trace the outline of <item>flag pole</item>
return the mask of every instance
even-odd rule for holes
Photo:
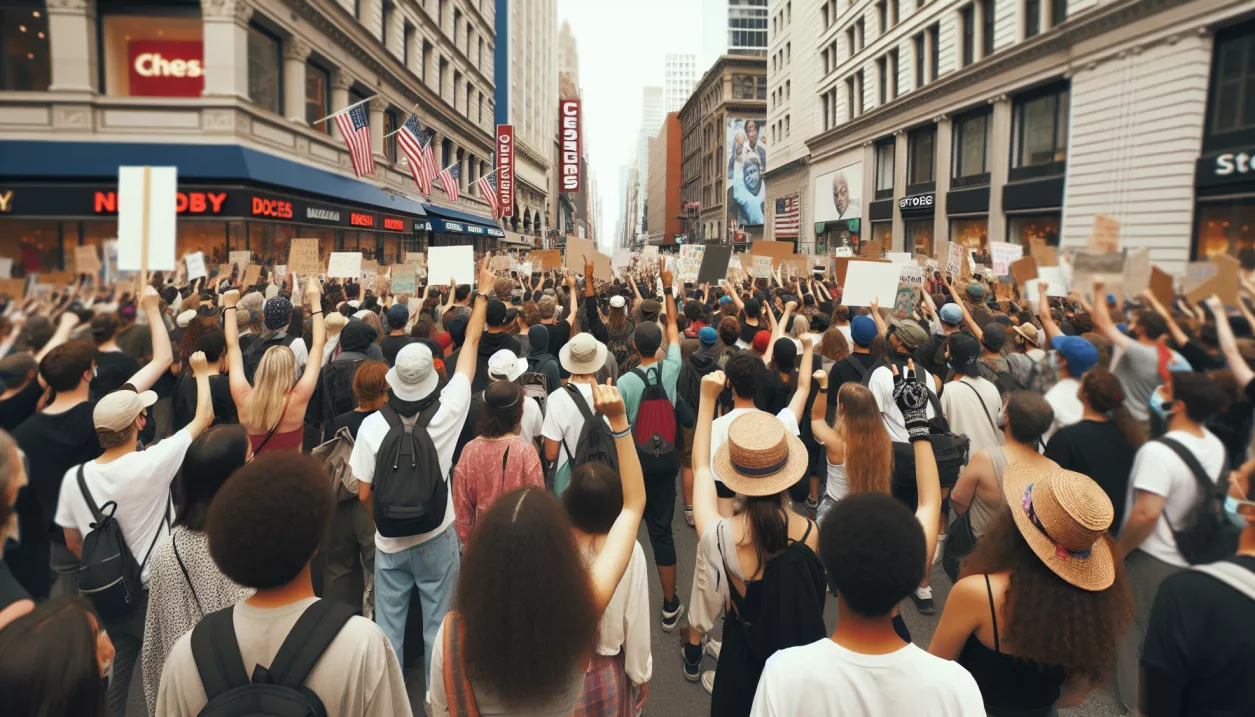
[[[313,122],[310,123],[311,126],[319,124],[333,118],[369,101],[375,98],[377,96],[371,96],[355,103]]]
[[[392,132],[385,134],[384,137],[385,139],[400,132],[402,128],[398,128]],[[416,116],[416,112],[419,105],[417,103],[413,108],[411,112],[411,116]]]

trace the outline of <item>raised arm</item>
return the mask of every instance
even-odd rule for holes
[[[669,346],[679,345],[679,334],[677,316],[676,302],[673,292],[673,277],[671,272],[661,266],[660,271],[664,286],[664,294],[666,313],[666,339]]]
[[[141,393],[151,388],[168,369],[173,361],[173,355],[169,335],[161,315],[159,304],[160,299],[156,290],[148,285],[144,290],[141,305],[146,314],[150,329],[153,354],[151,360],[127,381]]]
[[[631,435],[623,400],[617,388],[607,379],[605,386],[594,383],[592,387],[594,410],[607,417],[614,433],[623,498],[623,508],[608,532],[602,548],[590,567],[590,572],[597,600],[598,612],[604,611],[614,594],[626,570],[632,554],[645,506],[645,492],[643,476],[635,444]]]
[[[485,287],[491,287],[494,277],[493,273],[488,267],[489,258],[485,258],[480,266],[479,280],[473,300],[473,307],[471,316],[467,326],[465,340],[459,355],[455,370],[457,374],[464,376],[469,381],[473,381],[477,365],[478,347],[485,323],[488,298]]]
[[[1095,331],[1100,335],[1106,337],[1112,344],[1123,348],[1127,346],[1129,338],[1116,327],[1109,314],[1106,301],[1100,299],[1105,285],[1103,279],[1095,277],[1093,284],[1093,290],[1095,298],[1091,313]]]
[[[1164,319],[1166,323],[1171,336],[1179,347],[1184,346],[1191,340],[1189,338],[1166,309],[1158,300],[1150,290],[1141,293],[1141,298],[1158,314]]]
[[[298,382],[294,393],[308,402],[317,386],[318,378],[322,363],[321,358],[326,339],[324,319],[321,307],[321,287],[316,276],[311,276],[308,281],[304,295],[311,309],[312,340],[309,352],[310,359],[306,361],[303,373]]]
[[[209,370],[204,352],[197,351],[191,355],[189,362],[194,374],[197,391],[196,409],[193,420],[185,427],[193,440],[211,425],[214,417],[209,381]]]
[[[788,406],[799,426],[803,424],[805,417],[805,406],[808,399],[812,377],[813,355],[813,335],[806,333],[799,340],[803,347],[802,357],[798,370],[798,384]]]
[[[1054,337],[1063,335],[1062,331],[1054,320],[1049,305],[1047,293],[1049,283],[1045,281],[1038,281],[1038,315],[1045,333],[1047,346]]]
[[[966,304],[955,290],[951,279],[947,277],[943,279],[954,303],[960,308],[963,319],[975,338],[979,341],[983,340],[983,331],[977,324],[968,310]]]
[[[891,366],[894,376],[894,400],[903,415],[906,428],[915,453],[918,506],[915,514],[923,529],[926,540],[926,565],[931,565],[932,557],[936,547],[936,540],[940,526],[941,491],[938,470],[932,446],[928,438],[929,429],[926,411],[928,400],[927,389],[918,381],[913,360],[909,360],[906,378],[902,377],[895,366]]]
[[[873,299],[869,308],[872,317],[877,327],[878,336],[887,336],[887,325],[880,311],[878,300]]]
[[[574,276],[568,272],[565,278],[568,287],[569,309],[569,313],[565,319],[572,328],[572,335],[578,332],[578,309],[576,293],[576,280]],[[592,275],[586,275],[585,281],[588,285],[592,280]]]
[[[1222,302],[1217,296],[1213,295],[1206,300],[1206,304],[1215,316],[1217,339],[1225,359],[1239,386],[1245,388],[1255,377],[1255,373],[1241,355],[1236,344],[1236,340]]]
[[[237,315],[238,311],[237,303],[240,297],[239,291],[233,289],[223,295],[224,308],[222,314],[224,318],[224,324],[223,328],[228,351],[228,374],[230,391],[238,409],[243,406],[250,391],[251,387],[245,375],[242,354],[239,345],[239,335]]]
[[[742,312],[744,309],[744,304],[740,296],[740,292],[733,287],[733,285],[725,281],[724,285],[726,293],[730,296],[738,312]]]
[[[711,431],[717,400],[726,383],[725,374],[717,369],[703,377],[700,384],[700,399],[694,434],[694,441],[692,454],[694,471],[693,502],[695,525],[699,539],[709,527],[720,519],[717,494],[710,465],[711,455]]]
[[[53,349],[67,341],[70,334],[75,327],[79,322],[77,315],[70,313],[66,313],[59,317],[58,322],[57,329],[52,337],[34,357],[37,366],[49,352]],[[19,330],[16,322],[14,331]]]

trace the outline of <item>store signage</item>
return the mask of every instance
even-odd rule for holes
[[[1217,176],[1229,176],[1235,173],[1244,174],[1255,172],[1255,168],[1251,163],[1252,156],[1244,152],[1237,153],[1224,153],[1215,157],[1213,173]]]
[[[0,193],[0,213],[9,213],[12,209],[12,199],[14,195],[14,190],[8,190]]]
[[[487,233],[486,232],[485,228],[480,226],[474,225],[467,225],[466,229],[466,233],[483,235]]]
[[[362,227],[375,227],[375,216],[371,214],[356,212],[350,212],[350,225]]]
[[[457,222],[444,221],[445,232],[460,232],[464,233],[467,231],[465,225]]]
[[[514,197],[514,131],[512,125],[501,124],[497,126],[496,137],[497,198],[500,208],[500,216],[506,217],[513,216],[515,202]]]
[[[413,232],[421,232],[426,231],[430,228],[428,222],[416,221],[413,224]]]
[[[578,192],[581,188],[581,132],[580,99],[561,99],[559,109],[560,121],[561,157],[561,192]]]
[[[403,219],[391,217],[383,217],[383,228],[388,230],[397,231],[405,231],[405,222]]]
[[[176,212],[180,214],[221,214],[229,194],[224,192],[176,192]],[[97,214],[110,214],[117,213],[118,201],[117,191],[95,191],[93,201],[93,212]]]
[[[308,206],[305,213],[306,219],[314,221],[322,221],[336,223],[341,222],[341,215],[339,211],[320,207]]]
[[[129,71],[128,76],[130,96],[200,97],[204,86],[203,71],[203,41],[132,40],[128,44]]]
[[[935,196],[933,192],[906,197],[898,201],[900,210],[905,212],[914,211],[931,211],[934,207]]]
[[[261,197],[254,197],[252,200],[251,211],[252,215],[272,218],[289,219],[293,217],[293,210],[292,203],[288,201],[268,199]]]

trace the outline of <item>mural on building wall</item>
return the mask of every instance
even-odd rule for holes
[[[818,176],[813,180],[812,197],[813,214],[815,222],[833,222],[861,218],[862,188],[863,169],[861,161]]]
[[[727,121],[725,153],[727,158],[727,224],[730,228],[736,226],[742,230],[757,228],[756,234],[761,237],[761,228],[764,223],[764,208],[766,193],[766,184],[762,176],[767,170],[767,148],[760,131],[761,120],[730,117]]]

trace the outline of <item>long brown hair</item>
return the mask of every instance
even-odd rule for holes
[[[818,349],[820,355],[832,361],[841,361],[849,355],[850,349],[843,333],[837,327],[829,327],[822,335]]]
[[[841,410],[835,429],[845,442],[845,473],[851,494],[871,492],[889,494],[893,463],[893,452],[891,439],[886,429],[874,396],[868,388],[857,383],[845,382],[838,391],[838,404]]]
[[[1111,587],[1101,591],[1087,591],[1071,585],[1050,570],[1032,550],[1015,525],[1009,509],[1003,509],[995,519],[988,533],[978,541],[974,553],[963,562],[963,575],[981,575],[1009,571],[1010,577],[998,626],[1000,637],[1013,646],[1015,656],[1048,665],[1063,667],[1068,676],[1080,675],[1093,684],[1105,683],[1115,660],[1117,646],[1133,618],[1133,603],[1121,560],[1114,560],[1115,579]],[[1114,545],[1109,535],[1104,534],[1099,539]]]
[[[1080,390],[1086,403],[1095,411],[1109,416],[1125,438],[1134,449],[1139,448],[1147,439],[1145,426],[1134,419],[1126,407],[1124,392],[1117,378],[1105,368],[1098,366],[1085,373],[1081,379]]]

